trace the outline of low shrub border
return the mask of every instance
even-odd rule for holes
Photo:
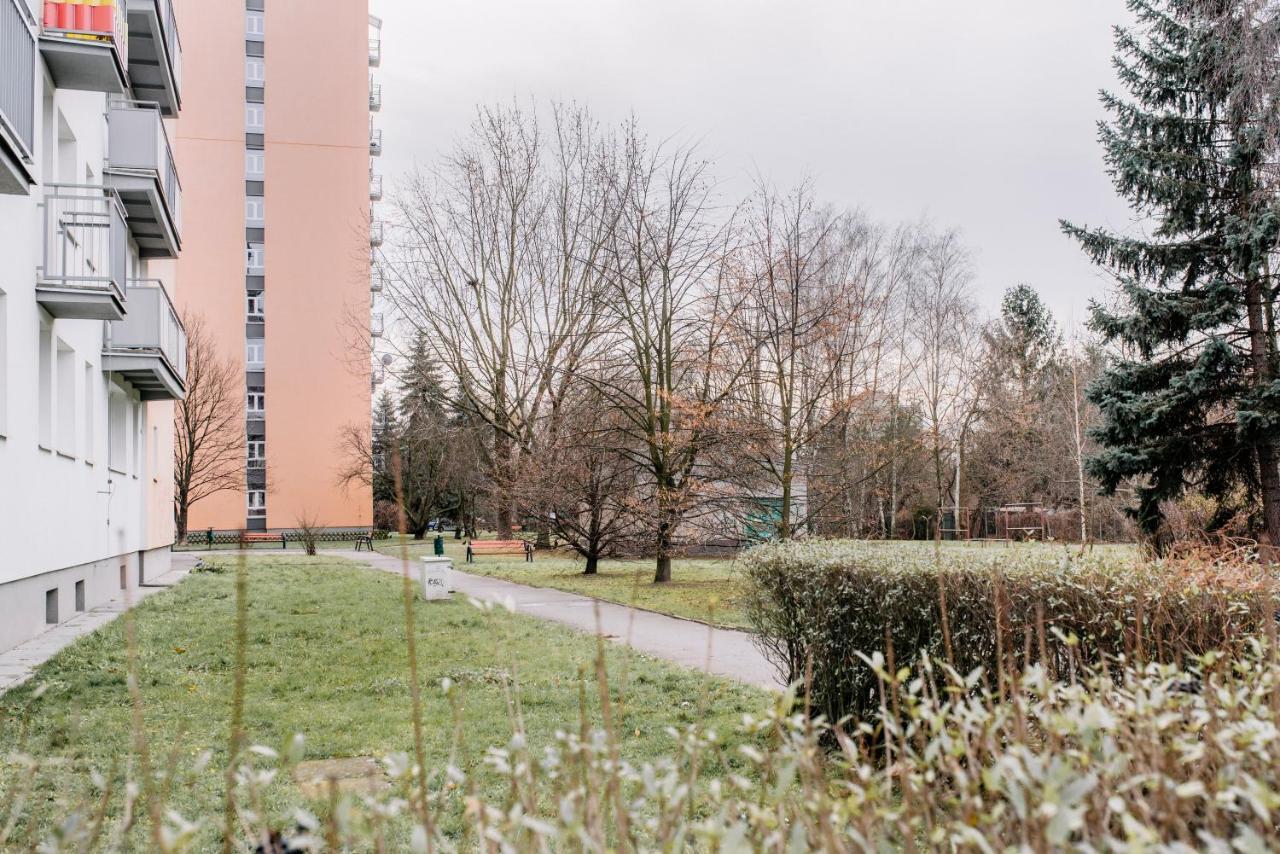
[[[788,682],[807,682],[811,707],[831,720],[875,718],[881,703],[876,676],[863,658],[878,652],[898,667],[929,659],[948,663],[962,675],[981,669],[986,679],[1001,683],[1004,675],[1041,662],[1053,679],[1070,679],[1087,668],[1102,667],[1119,659],[1178,664],[1212,650],[1231,652],[1264,629],[1275,613],[1274,585],[1242,584],[1239,573],[1192,577],[1169,566],[1113,558],[1012,550],[998,554],[921,550],[910,553],[875,544],[831,541],[764,545],[744,555],[739,564],[745,578],[744,608],[762,649]]]

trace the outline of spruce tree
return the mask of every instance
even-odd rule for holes
[[[1146,535],[1155,535],[1162,520],[1160,504],[1194,487],[1223,500],[1242,490],[1260,510],[1265,553],[1274,560],[1280,543],[1280,384],[1277,380],[1275,313],[1276,281],[1270,270],[1280,231],[1280,213],[1274,177],[1280,93],[1280,20],[1274,0],[1128,0],[1137,26],[1116,31],[1116,68],[1129,97],[1101,94],[1110,119],[1100,125],[1100,136],[1113,184],[1146,223],[1142,237],[1062,224],[1093,261],[1111,271],[1120,291],[1115,305],[1091,304],[1091,325],[1120,355],[1089,391],[1104,417],[1094,436],[1104,448],[1088,465],[1108,495],[1131,478],[1137,485],[1138,503],[1131,510]]]

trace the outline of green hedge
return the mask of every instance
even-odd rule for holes
[[[949,664],[962,675],[980,669],[990,685],[998,675],[1043,662],[1053,678],[1071,678],[1083,668],[1118,659],[1178,663],[1209,650],[1230,650],[1261,630],[1274,615],[1274,600],[1236,583],[1193,582],[1169,568],[1111,554],[1076,558],[1064,549],[1042,546],[989,549],[827,541],[768,545],[749,551],[739,562],[746,579],[745,608],[761,647],[788,682],[808,682],[811,706],[831,719],[876,717],[881,701],[876,678],[860,655],[885,654],[899,668],[920,662],[922,655]]]

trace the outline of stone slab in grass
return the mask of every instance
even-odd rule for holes
[[[320,800],[329,798],[330,786],[336,787],[339,793],[372,794],[385,790],[389,785],[385,777],[382,766],[371,757],[349,757],[302,761],[294,769],[294,779],[302,793],[309,799]]]

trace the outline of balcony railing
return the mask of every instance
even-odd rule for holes
[[[381,38],[369,38],[369,67],[380,67],[382,54],[381,47]]]
[[[380,337],[383,335],[384,325],[383,315],[380,313],[375,313],[371,315],[371,333],[373,337]]]
[[[265,469],[266,465],[266,460],[261,458],[247,458],[246,468],[250,469]]]
[[[377,112],[381,110],[382,104],[382,88],[381,84],[371,82],[369,90],[369,109],[373,112]]]
[[[379,219],[372,219],[370,223],[370,241],[371,247],[378,247],[382,245],[384,237],[383,224]]]
[[[33,29],[34,23],[27,13],[26,0],[0,0],[0,193],[27,193],[34,178],[32,171],[34,149],[36,41]]]
[[[384,287],[384,274],[380,266],[375,264],[371,269],[370,291],[374,293],[379,293],[383,291]]]
[[[108,324],[103,354],[103,370],[120,374],[135,386],[144,400],[179,399],[185,395],[186,365],[186,334],[169,295],[159,280],[131,280],[128,289],[128,316],[124,319]]]
[[[125,0],[107,0],[96,5],[62,0],[46,0],[43,4],[41,32],[41,49],[55,83],[60,88],[117,93],[123,93],[127,84],[128,51]]]
[[[382,130],[370,127],[370,154],[376,156],[382,155]]]
[[[115,0],[126,5],[130,44],[129,59],[130,82],[133,90],[148,99],[157,101],[167,117],[177,115],[181,103],[182,49],[172,0]]]
[[[59,310],[49,308],[56,316],[110,319],[123,314],[128,263],[128,239],[124,209],[113,189],[101,186],[48,184],[42,206],[43,231],[41,257],[38,273],[38,288],[45,291],[40,300],[61,306]],[[71,303],[82,303],[87,314],[78,313]]]
[[[109,182],[119,193],[130,215],[130,223],[143,257],[176,257],[181,244],[181,184],[160,109],[157,104],[119,99],[111,101],[108,111],[109,147],[107,166]]]
[[[370,200],[375,201],[380,201],[383,197],[383,175],[377,174],[370,172]]]

